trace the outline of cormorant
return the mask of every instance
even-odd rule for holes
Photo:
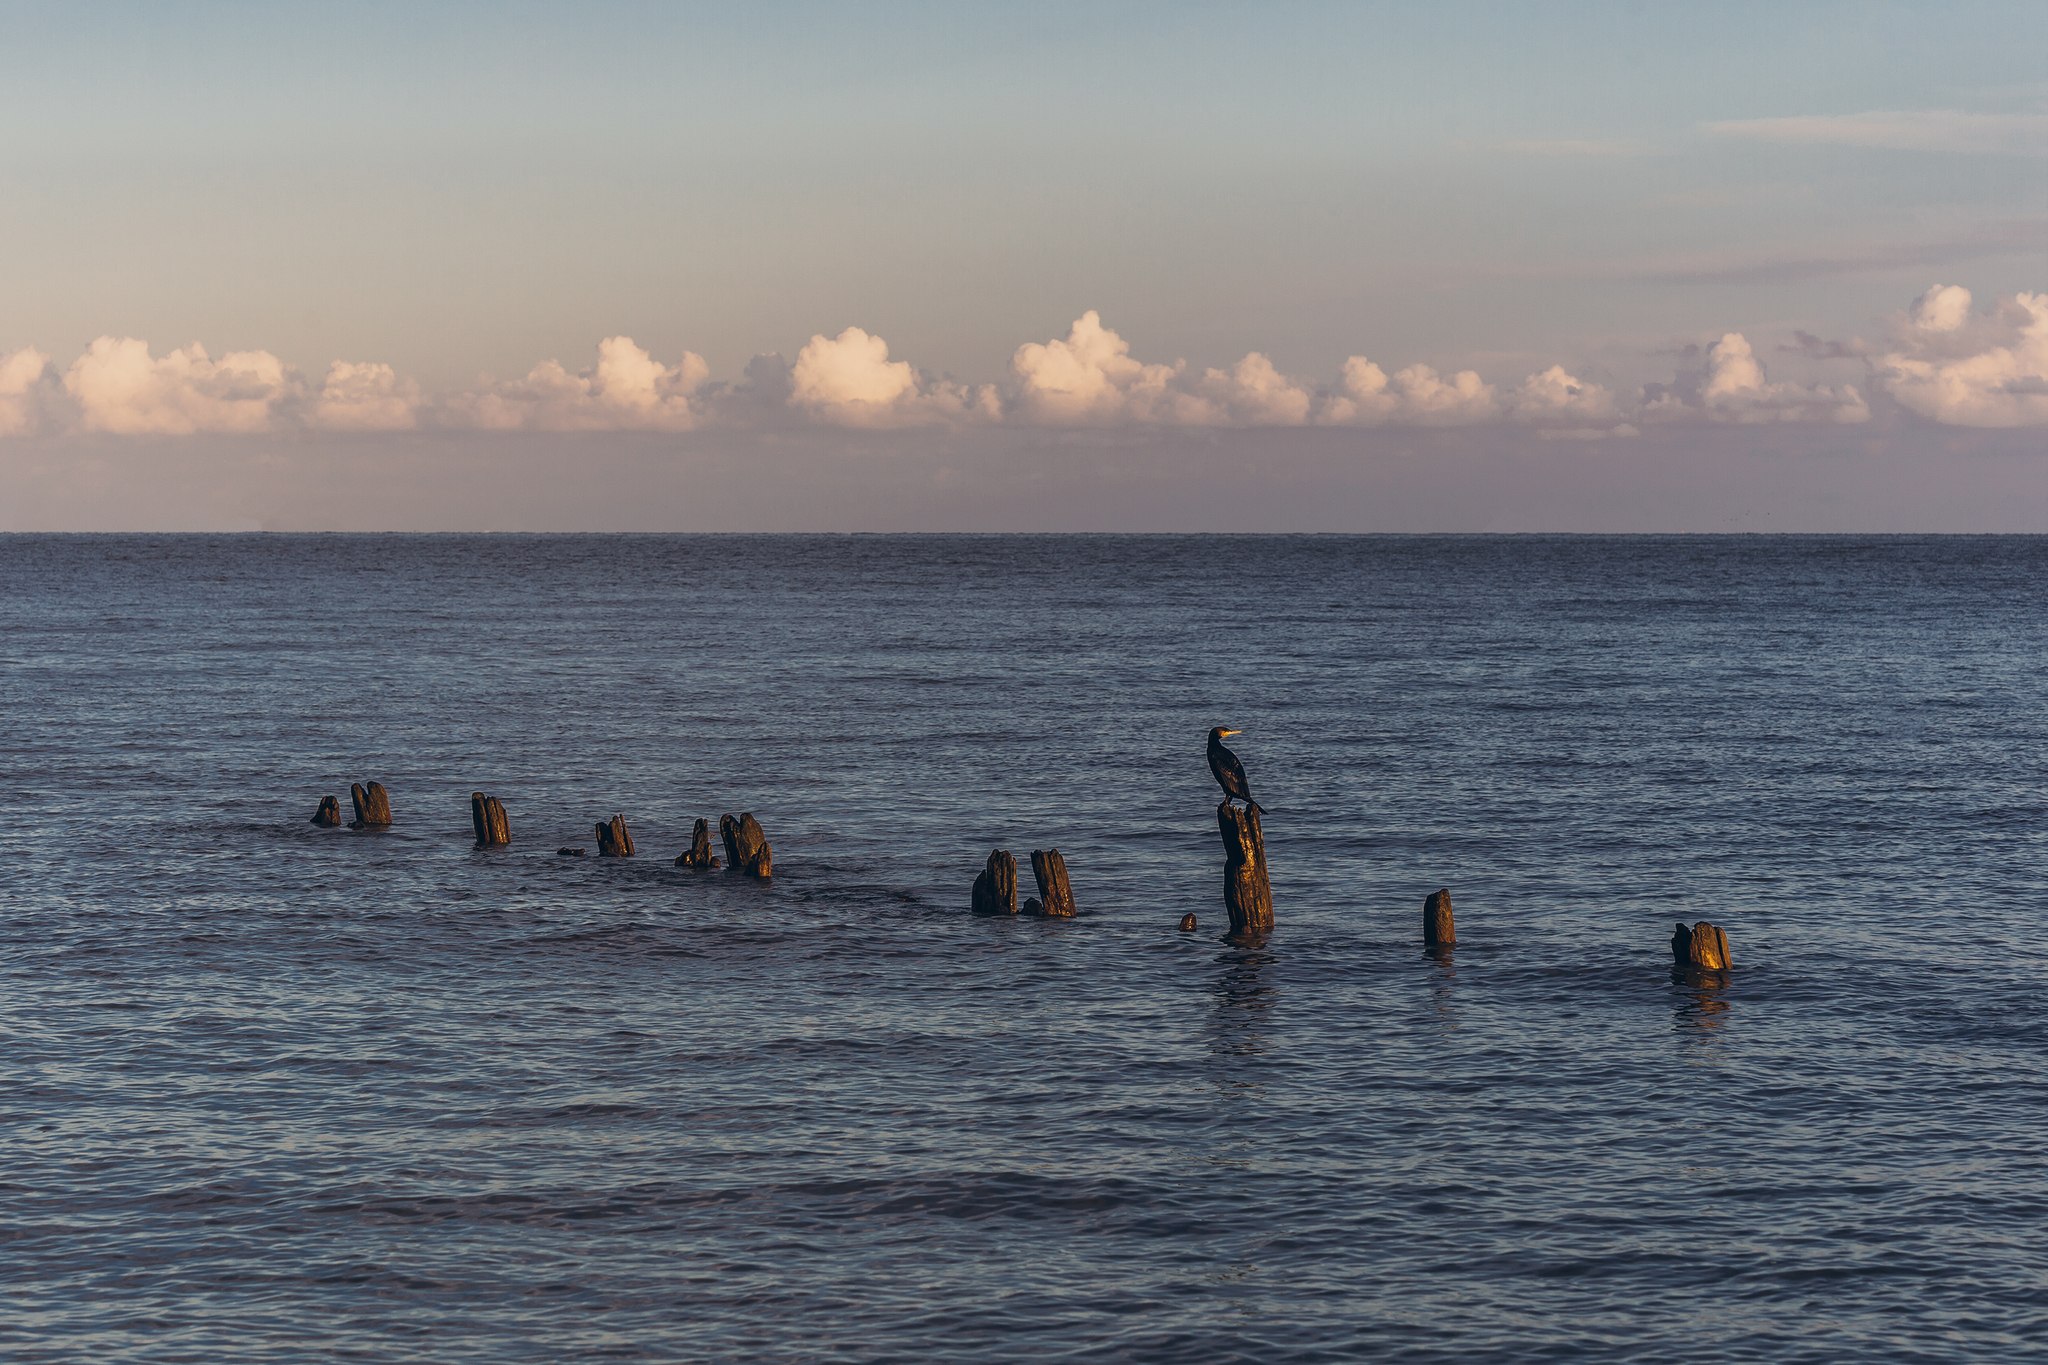
[[[1217,727],[1210,731],[1207,750],[1209,765],[1213,774],[1225,793],[1227,803],[1231,797],[1242,798],[1251,809],[1263,813],[1263,809],[1251,796],[1245,771],[1237,756],[1221,742],[1224,737],[1243,733],[1239,730]]]

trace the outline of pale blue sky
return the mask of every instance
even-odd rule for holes
[[[1710,130],[1724,121],[1940,110],[2027,116],[2048,112],[2048,8],[2037,4],[1622,4],[1558,5],[318,5],[6,5],[0,60],[0,350],[32,344],[66,359],[101,333],[271,351],[308,370],[335,358],[387,361],[431,387],[520,372],[549,356],[580,365],[600,337],[626,332],[659,356],[695,349],[728,379],[758,350],[792,354],[813,333],[859,324],[926,369],[999,380],[1017,344],[1056,335],[1093,307],[1146,357],[1222,364],[1258,348],[1288,372],[1329,379],[1347,354],[1520,372],[1552,360],[1638,382],[1658,368],[1642,351],[1735,329],[1862,330],[1939,279],[1988,297],[2048,285],[2048,136],[2020,126],[2017,155],[1767,141]]]
[[[1316,529],[2048,529],[2048,292],[2048,8],[2037,3],[1001,5],[0,4],[0,528],[177,526],[1100,527]],[[1091,309],[1115,335],[1043,349]],[[474,490],[521,470],[487,506]]]

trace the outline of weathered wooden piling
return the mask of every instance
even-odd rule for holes
[[[737,869],[739,865],[737,846],[737,837],[739,826],[739,817],[729,812],[721,816],[719,824],[720,836],[725,852],[725,860],[728,868]]]
[[[1196,914],[1189,913],[1180,920],[1178,927],[1181,932],[1195,932],[1198,926]]]
[[[1016,862],[1013,855],[1003,850],[993,850],[989,856],[984,871],[977,876],[972,888],[971,903],[973,913],[979,915],[1015,915],[1018,909],[1016,891]]]
[[[1045,850],[1034,850],[1031,855],[1033,872],[1039,893],[1040,907],[1036,913],[1049,917],[1074,917],[1076,910],[1063,857],[1057,849]]]
[[[1273,929],[1274,917],[1260,817],[1256,807],[1239,807],[1226,799],[1216,810],[1225,856],[1223,899],[1231,920],[1231,935],[1262,935]]]
[[[509,822],[504,807],[498,798],[474,791],[471,796],[472,815],[476,847],[506,846],[510,844]]]
[[[1732,966],[1726,933],[1718,926],[1702,921],[1689,928],[1681,922],[1676,925],[1670,942],[1675,968],[1707,971],[1728,971]]]
[[[381,784],[372,781],[366,787],[361,783],[351,785],[351,795],[355,818],[349,827],[358,828],[388,826],[393,823],[388,796]]]
[[[1040,916],[1044,915],[1044,908],[1042,902],[1034,897],[1025,899],[1020,913],[1025,917]]]
[[[1452,902],[1448,889],[1440,889],[1426,897],[1423,909],[1423,943],[1428,947],[1455,945],[1456,939]]]
[[[744,812],[734,821],[728,835],[726,823],[733,817],[722,817],[721,832],[725,838],[730,868],[763,879],[772,876],[772,851],[758,822],[752,812]]]
[[[581,847],[569,847],[565,846],[557,849],[558,856],[573,857],[582,857],[586,855],[586,850]]]
[[[720,866],[720,861],[711,851],[707,819],[700,818],[695,821],[691,847],[675,859],[675,866],[702,869],[714,868]]]
[[[337,827],[342,823],[338,799],[331,794],[323,797],[310,821],[314,825],[324,827]]]
[[[632,838],[621,813],[615,815],[610,822],[597,822],[594,827],[601,857],[632,857],[636,853]]]

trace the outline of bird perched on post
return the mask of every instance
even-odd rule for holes
[[[1233,797],[1242,798],[1252,810],[1263,813],[1263,808],[1252,798],[1243,766],[1235,754],[1222,743],[1223,738],[1243,733],[1239,730],[1218,727],[1211,730],[1208,740],[1207,753],[1209,765],[1213,774],[1225,793],[1226,803]]]

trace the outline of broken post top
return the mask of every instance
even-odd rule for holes
[[[1235,806],[1228,797],[1217,808],[1217,821],[1225,855],[1223,899],[1231,921],[1231,935],[1262,935],[1273,929],[1273,910],[1259,807],[1255,805]]]
[[[1073,917],[1077,911],[1063,857],[1057,849],[1033,850],[1031,857],[1034,878],[1039,892],[1040,914],[1049,917]]]
[[[338,799],[331,794],[323,797],[310,821],[314,825],[324,827],[336,827],[342,823]]]
[[[597,822],[594,827],[601,857],[633,857],[635,852],[632,837],[621,814],[616,814],[610,822]]]
[[[366,785],[360,784],[351,784],[351,796],[355,817],[351,825],[352,828],[387,826],[393,823],[388,795],[381,784],[373,781]]]
[[[1440,889],[1426,897],[1423,909],[1423,937],[1425,946],[1446,946],[1455,944],[1456,936],[1451,898],[1447,889]]]
[[[1670,945],[1675,969],[1723,972],[1733,967],[1725,932],[1718,926],[1702,920],[1689,928],[1681,922],[1675,925]]]
[[[977,877],[971,890],[971,910],[978,915],[1015,915],[1018,910],[1016,890],[1016,860],[1008,851],[997,849],[989,854],[984,870]]]
[[[471,796],[472,817],[477,847],[505,846],[510,844],[509,821],[502,804],[497,798],[474,791]]]

